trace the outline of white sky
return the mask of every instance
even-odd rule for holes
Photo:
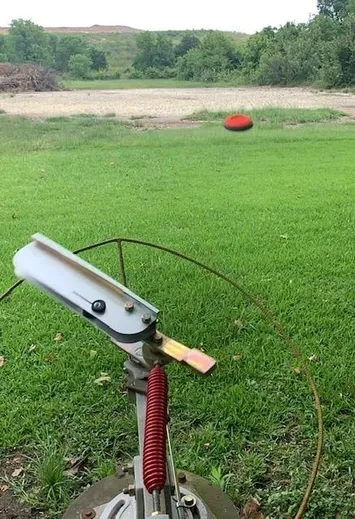
[[[177,0],[173,2],[165,0],[127,0],[123,1],[113,0],[61,0],[57,3],[46,0],[16,0],[10,1],[2,0],[0,12],[0,26],[8,26],[12,19],[20,18],[29,19],[43,26],[89,26],[94,24],[111,25],[126,25],[140,29],[153,30],[176,29],[215,29],[237,31],[252,33],[268,25],[278,26],[288,21],[306,22],[311,14],[315,14],[317,0]]]

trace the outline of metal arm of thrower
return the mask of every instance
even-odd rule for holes
[[[173,360],[186,364],[203,375],[210,373],[215,365],[215,360],[196,349],[190,349],[157,331],[158,309],[119,283],[69,251],[41,235],[35,234],[31,243],[16,253],[14,260],[16,274],[60,302],[107,334],[113,343],[128,354],[124,367],[128,396],[136,404],[139,442],[139,455],[134,458],[133,468],[134,484],[95,511],[95,517],[102,519],[210,519],[207,510],[199,499],[180,487],[177,481],[168,421],[168,385],[164,366]]]

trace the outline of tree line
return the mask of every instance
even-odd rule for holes
[[[228,34],[216,31],[189,32],[172,34],[145,32],[136,36],[137,51],[131,69],[123,72],[130,78],[172,78],[208,82],[229,82],[235,84],[288,85],[310,84],[329,87],[341,87],[355,84],[355,0],[318,0],[318,14],[303,24],[288,23],[279,28],[267,27],[250,37],[243,43],[236,41]],[[120,77],[119,71],[109,70],[105,52],[92,46],[83,38],[73,35],[58,35],[46,33],[43,28],[31,22],[19,19],[12,22],[8,36],[0,35],[0,60],[16,63],[36,63],[79,78],[99,77],[106,78]]]
[[[70,35],[59,36],[46,33],[42,27],[28,20],[19,19],[12,22],[9,30],[9,34],[5,36],[0,34],[0,62],[21,63],[35,63],[47,68],[51,68],[63,73],[67,73],[75,77],[84,79],[92,76],[94,72],[106,71],[108,65],[105,52],[90,45],[83,39],[79,37]]]
[[[134,63],[134,74],[138,77],[175,77],[179,79],[210,82],[225,81],[271,85],[317,84],[328,87],[340,87],[355,84],[355,0],[318,0],[318,14],[307,23],[298,24],[288,23],[279,29],[268,27],[252,36],[243,44],[237,43],[227,34],[213,31],[207,33],[203,38],[199,38],[193,33],[186,33],[176,47],[166,36],[148,32],[137,35],[137,53]]]

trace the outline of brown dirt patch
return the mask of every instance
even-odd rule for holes
[[[0,109],[11,115],[17,115],[35,118],[42,118],[54,116],[68,116],[87,113],[102,116],[108,113],[113,113],[122,120],[128,120],[133,117],[142,119],[156,118],[172,124],[187,117],[194,112],[202,110],[219,111],[233,111],[237,109],[248,109],[268,107],[299,108],[331,108],[345,111],[350,116],[355,116],[355,95],[350,93],[330,92],[320,92],[309,89],[296,88],[246,87],[244,88],[217,88],[161,89],[105,90],[81,91],[42,92],[30,92],[13,95],[5,94],[0,94]]]
[[[21,503],[19,499],[15,496],[7,479],[10,478],[14,471],[22,467],[23,461],[21,454],[16,453],[8,457],[3,457],[0,461],[0,519],[38,519],[44,515],[37,509],[28,505]]]

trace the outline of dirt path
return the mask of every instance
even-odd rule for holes
[[[355,118],[355,94],[318,92],[306,89],[292,88],[246,87],[248,88],[204,88],[182,89],[145,89],[123,90],[73,91],[42,93],[0,94],[0,110],[5,110],[8,114],[38,117],[60,116],[87,113],[100,115],[115,113],[118,118],[127,118],[144,116],[160,118],[171,121],[177,121],[194,112],[205,109],[210,110],[233,110],[242,108],[247,109],[271,106],[276,107],[289,107],[312,108],[328,107],[343,110]]]

